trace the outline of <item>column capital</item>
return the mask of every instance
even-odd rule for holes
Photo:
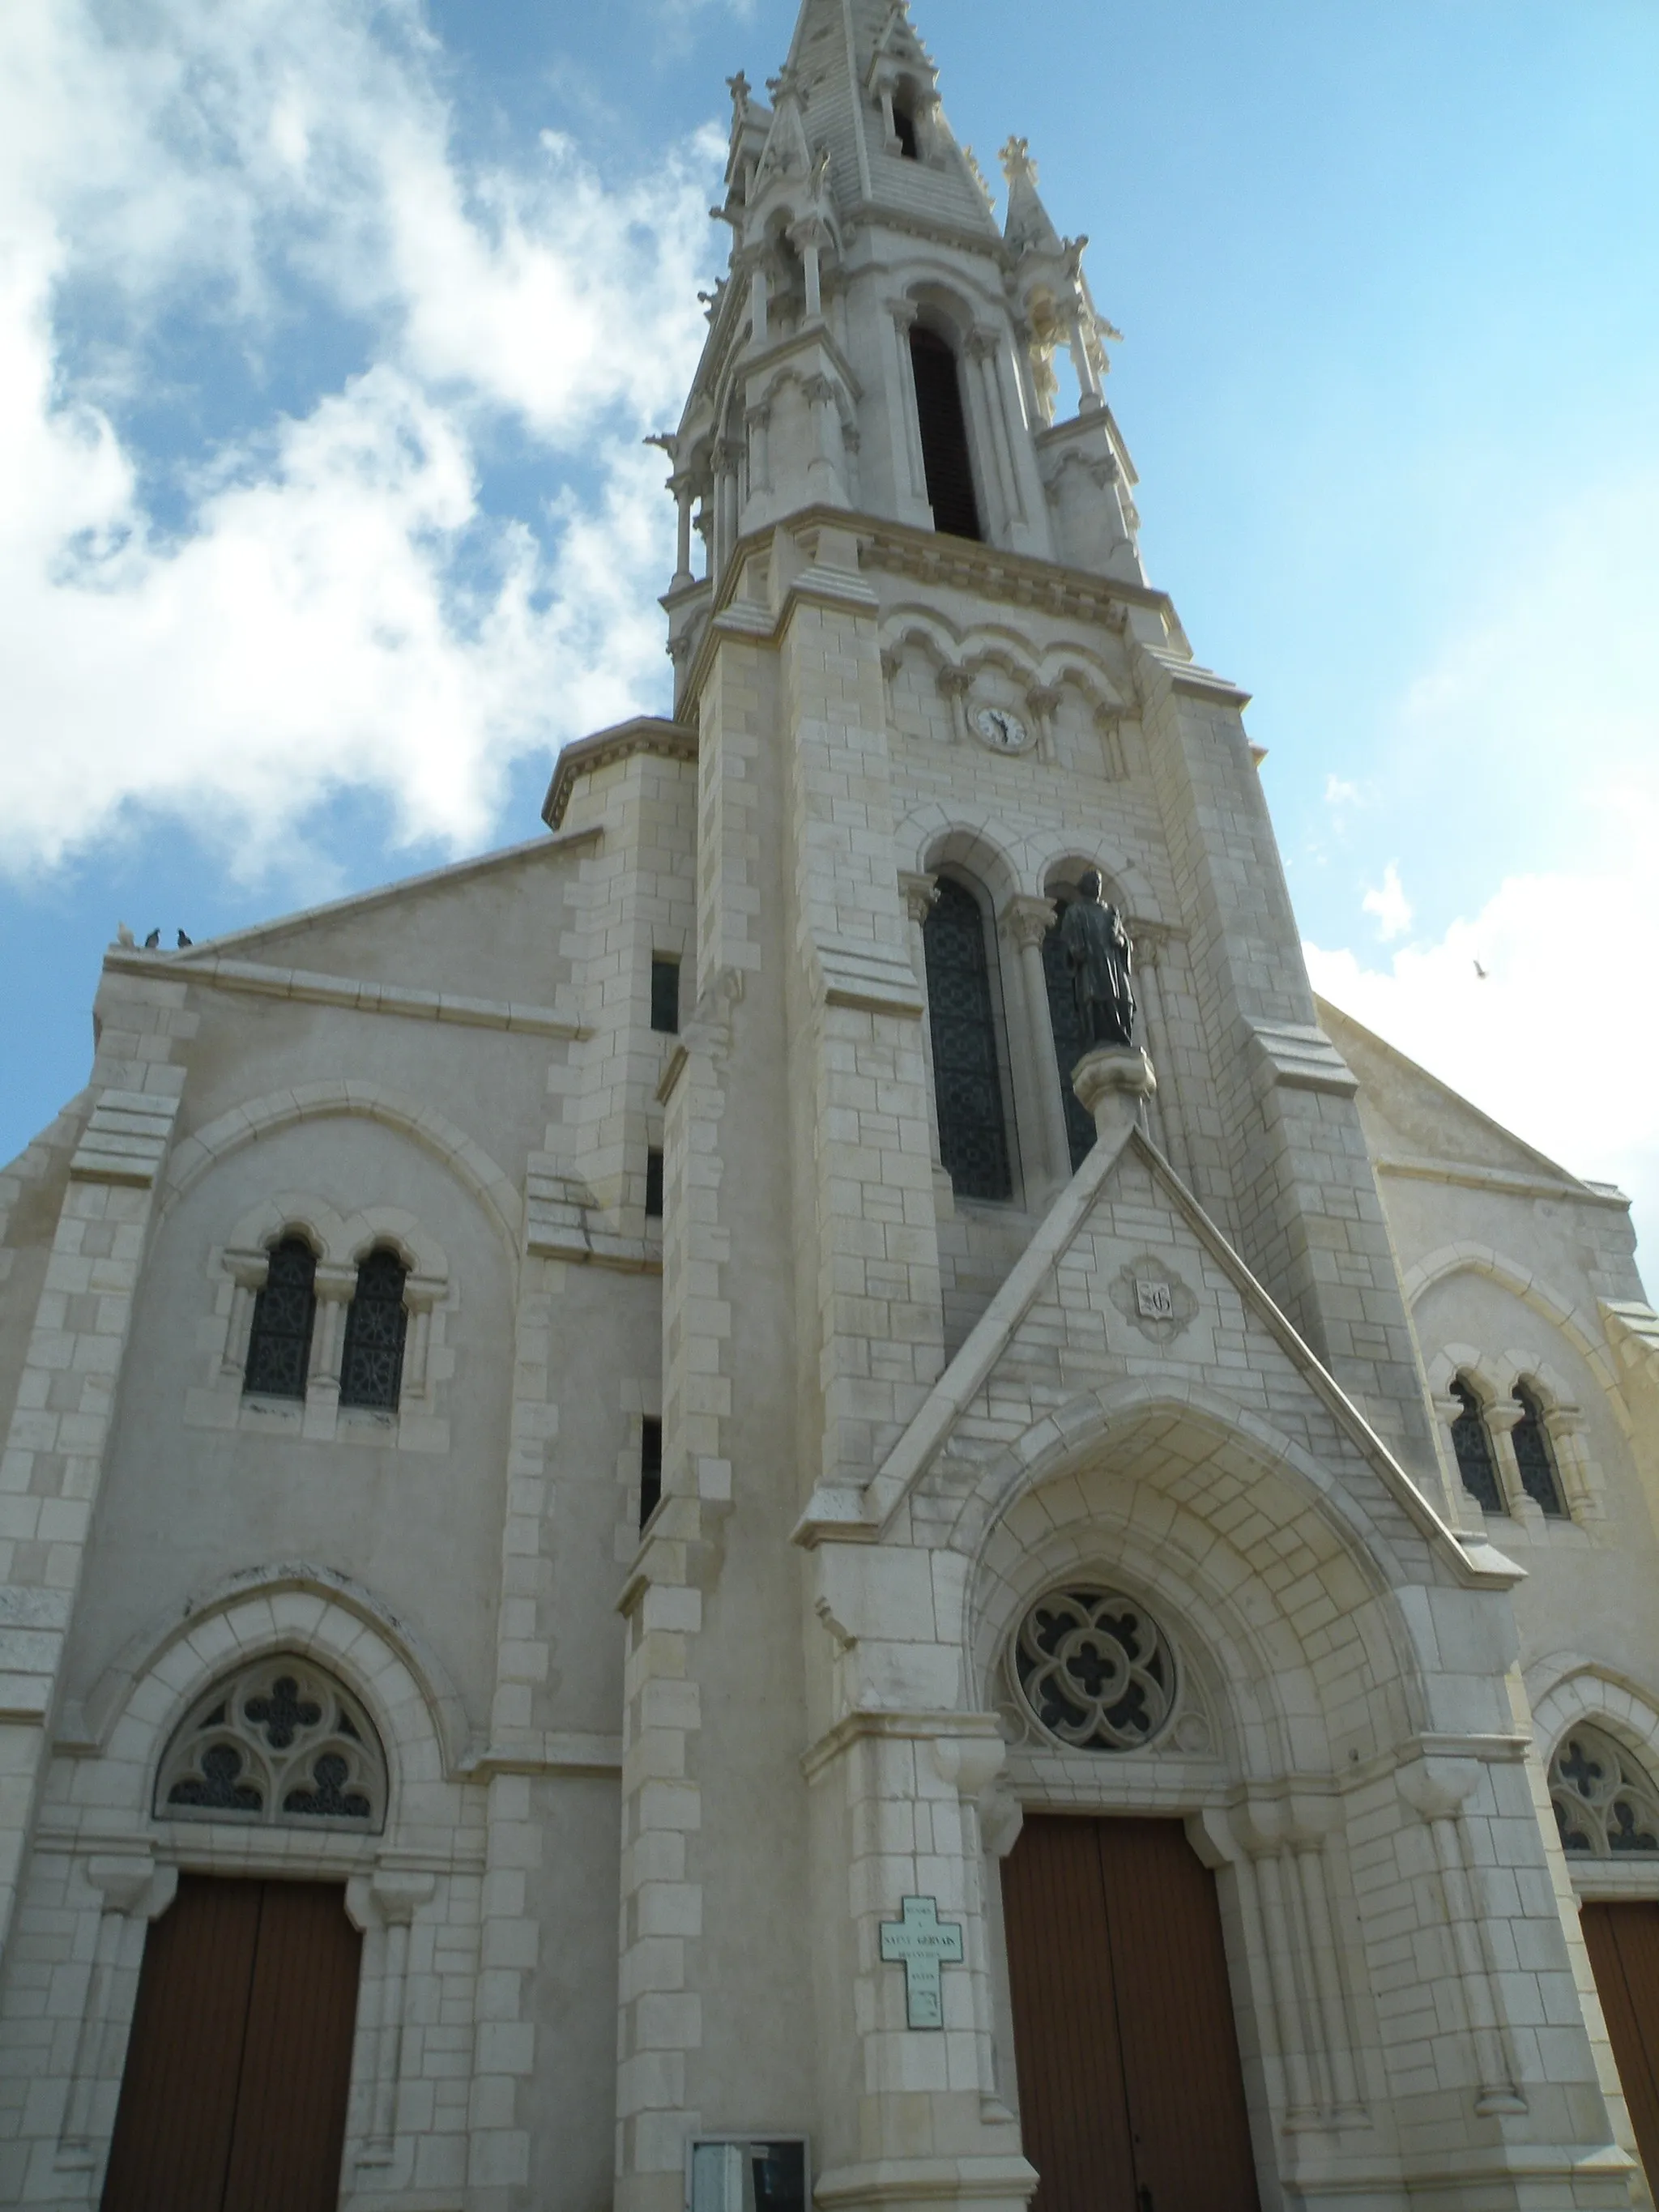
[[[1002,917],[1010,939],[1020,951],[1030,945],[1040,946],[1057,920],[1056,902],[1046,897],[1019,895],[1010,901]]]
[[[919,926],[925,923],[939,895],[939,878],[935,874],[906,872],[899,874],[899,887],[904,900],[910,921]]]

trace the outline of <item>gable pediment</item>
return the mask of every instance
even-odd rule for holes
[[[1138,1127],[1092,1150],[860,1498],[817,1496],[797,1533],[804,1542],[860,1535],[876,1541],[902,1516],[942,1536],[964,1499],[1015,1455],[1028,1462],[1098,1428],[1104,1405],[1185,1411],[1245,1437],[1265,1462],[1293,1455],[1345,1490],[1385,1548],[1437,1552],[1461,1581],[1509,1583],[1514,1573],[1498,1554],[1463,1545]]]

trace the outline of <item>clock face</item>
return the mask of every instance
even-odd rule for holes
[[[975,718],[975,726],[984,742],[994,750],[1010,753],[1023,750],[1028,741],[1028,733],[1024,725],[1017,715],[1004,708],[988,706],[980,708]]]

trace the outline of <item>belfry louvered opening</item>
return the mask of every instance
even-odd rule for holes
[[[970,447],[958,364],[954,350],[944,336],[919,325],[911,331],[910,348],[927,487],[938,532],[976,542],[983,538],[974,480]]]

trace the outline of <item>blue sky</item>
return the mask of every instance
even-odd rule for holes
[[[557,744],[667,695],[655,596],[672,565],[672,511],[641,434],[672,420],[700,339],[728,74],[769,75],[786,49],[794,2],[488,0],[13,0],[0,22],[0,915],[9,952],[0,1079],[0,1158],[84,1079],[96,963],[118,920],[198,937],[532,833]],[[1095,295],[1118,326],[1110,396],[1136,459],[1148,568],[1176,597],[1200,657],[1243,684],[1316,977],[1332,994],[1577,1172],[1622,1182],[1659,1235],[1659,1048],[1648,1010],[1659,735],[1650,662],[1659,586],[1659,9],[1636,0],[1158,0],[1158,5],[916,0],[954,127],[987,167],[1011,131],[1030,137],[1056,222],[1089,234]]]

